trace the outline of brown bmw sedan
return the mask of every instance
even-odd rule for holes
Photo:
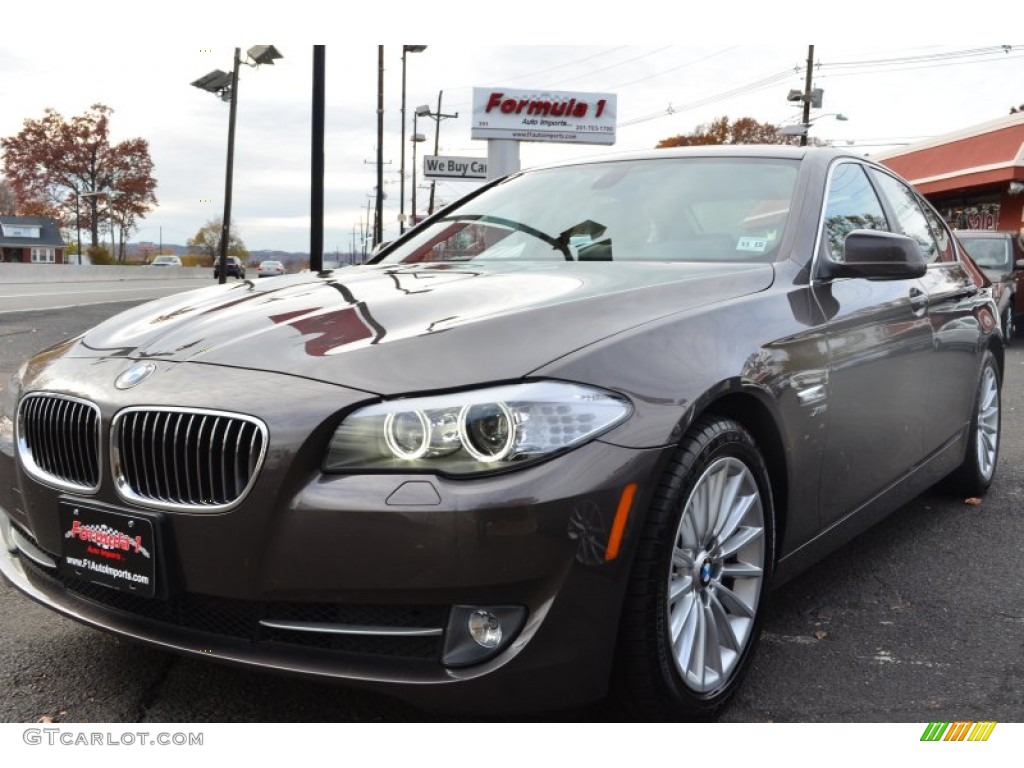
[[[495,181],[423,223],[361,267],[204,288],[134,308],[28,361],[8,384],[0,402],[0,571],[23,594],[75,620],[179,653],[370,687],[434,709],[485,711],[536,709],[593,700],[612,690],[650,717],[708,717],[733,695],[754,657],[766,592],[937,482],[977,496],[992,483],[998,455],[1003,344],[988,285],[932,208],[905,182],[861,156],[811,147],[731,147],[650,152],[536,169]]]

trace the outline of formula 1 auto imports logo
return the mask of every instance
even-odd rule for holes
[[[971,722],[959,721],[961,722],[930,722],[921,737],[920,741],[987,741],[998,722],[993,721]]]
[[[143,545],[142,536],[130,536],[105,524],[82,524],[77,520],[73,520],[71,529],[64,533],[65,538],[76,538],[96,545],[104,550],[121,550],[141,555],[146,558],[150,558],[150,553]]]

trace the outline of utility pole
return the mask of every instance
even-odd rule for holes
[[[809,44],[805,82],[805,87],[803,97],[803,106],[802,121],[805,127],[810,125],[810,109],[811,107],[814,46]],[[805,131],[801,137],[800,142],[801,146],[807,146],[807,132]]]
[[[384,45],[378,45],[378,89],[377,112],[377,175],[376,210],[373,245],[378,245],[383,239],[383,155],[383,126],[384,104]]]
[[[459,113],[449,114],[443,114],[441,111],[443,91],[439,91],[437,112],[427,114],[435,120],[435,140],[434,155],[437,156],[439,151],[439,138],[440,120],[447,118],[457,118]],[[428,215],[432,215],[434,212],[436,181],[432,181],[430,195],[428,211]]]
[[[325,45],[313,45],[312,135],[311,140],[311,217],[310,240],[310,269],[318,272],[323,270],[324,197],[324,176],[325,158],[324,153],[325,139]]]

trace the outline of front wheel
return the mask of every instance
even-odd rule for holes
[[[633,566],[623,616],[617,682],[625,698],[645,715],[657,717],[707,718],[713,716],[737,690],[747,670],[760,630],[765,590],[771,574],[774,552],[774,514],[771,489],[766,467],[755,441],[743,426],[728,418],[704,417],[689,430],[656,489]]]

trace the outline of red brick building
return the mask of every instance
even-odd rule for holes
[[[954,228],[1013,231],[1024,237],[1024,111],[891,151],[872,156],[910,181],[942,214]]]
[[[0,262],[43,263],[64,263],[66,247],[57,223],[54,219],[42,217],[0,216]]]

